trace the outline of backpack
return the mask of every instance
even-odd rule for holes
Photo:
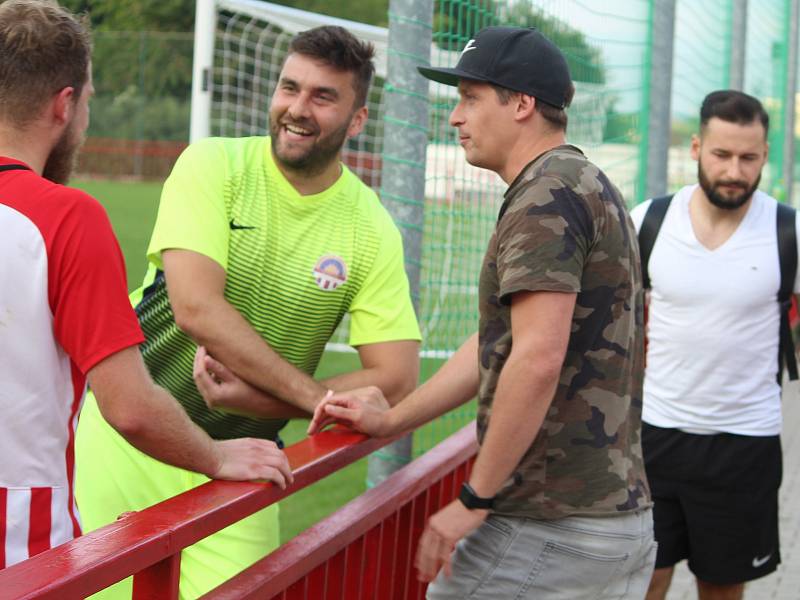
[[[787,368],[790,380],[798,380],[798,370],[789,318],[789,314],[792,304],[792,292],[797,270],[798,258],[795,219],[795,210],[791,207],[778,202],[777,209],[776,226],[779,256],[780,275],[781,281],[777,297],[780,308],[780,321],[778,359],[779,370],[777,376],[779,385],[782,381],[783,366]],[[650,255],[673,195],[653,198],[644,218],[638,236],[640,248],[643,285],[645,289],[650,289],[650,282],[648,266]]]

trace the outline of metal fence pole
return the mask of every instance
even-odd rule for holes
[[[798,19],[800,19],[800,0],[789,0],[788,4],[789,22],[788,28],[787,69],[786,89],[784,99],[784,130],[782,174],[785,192],[785,203],[793,205],[794,166],[795,160],[795,126],[798,59]]]
[[[138,91],[139,95],[136,120],[135,121],[135,135],[133,165],[134,176],[141,177],[143,173],[143,166],[144,138],[143,130],[144,126],[144,114],[147,97],[145,87],[145,79],[147,44],[148,32],[142,31],[139,34],[138,69]]]
[[[215,0],[196,0],[196,7],[193,66],[191,112],[190,123],[190,142],[210,136],[210,126],[212,91],[211,71],[213,60],[216,20],[216,9]]]
[[[654,3],[651,41],[652,45],[650,75],[649,118],[648,122],[649,136],[647,151],[646,197],[651,198],[666,193],[668,186],[668,156],[670,137],[671,109],[671,91],[676,0],[660,0]]]
[[[428,83],[416,70],[417,65],[430,63],[433,7],[432,0],[391,0],[389,7],[389,34],[387,80],[384,89],[385,99],[381,199],[402,232],[405,256],[405,264],[415,308],[419,307],[419,288],[424,210],[426,149],[428,141]],[[374,454],[369,461],[367,483],[371,486],[379,483],[410,460],[413,438],[409,435]]]
[[[729,76],[729,88],[742,91],[744,87],[746,44],[747,16],[748,6],[748,0],[732,0],[731,43],[730,67]]]

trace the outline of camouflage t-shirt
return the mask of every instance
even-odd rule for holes
[[[491,415],[491,408],[498,380],[512,347],[510,295],[520,291],[549,291],[578,293],[568,347],[554,399],[539,433],[495,501],[495,513],[551,520],[571,515],[609,516],[650,506],[650,495],[643,464],[640,435],[641,425],[643,361],[643,295],[635,230],[618,189],[575,146],[561,146],[546,152],[527,165],[509,188],[483,263],[480,279],[479,367],[480,375],[478,434],[482,443]]]

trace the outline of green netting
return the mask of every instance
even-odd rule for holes
[[[763,173],[761,188],[782,200],[785,196],[782,178],[783,142],[785,134],[784,119],[784,103],[786,80],[788,69],[788,46],[789,0],[759,0],[758,9],[748,12],[744,91],[761,99],[770,117],[769,141],[770,145],[769,162]]]
[[[569,112],[568,140],[578,145],[611,177],[631,206],[643,200],[647,174],[646,155],[652,140],[649,128],[651,84],[669,76],[672,80],[669,189],[695,179],[696,166],[688,156],[689,138],[697,129],[698,105],[707,92],[730,85],[733,0],[676,0],[672,72],[652,71],[661,51],[654,49],[654,0],[438,0],[433,3],[433,44],[431,64],[453,67],[462,48],[477,30],[492,23],[536,26],[557,43],[568,57],[577,92]],[[436,84],[430,86],[427,156],[425,178],[423,241],[420,256],[419,314],[424,336],[422,374],[427,379],[477,327],[477,284],[481,260],[506,186],[495,174],[469,167],[447,118],[457,99],[454,89]],[[187,135],[191,37],[181,34],[98,32],[95,36],[95,74],[98,93],[93,105],[91,135],[139,140],[185,140]],[[215,135],[264,134],[271,87],[280,66],[288,37],[296,31],[329,21],[329,17],[307,13],[295,17],[262,7],[260,2],[219,1],[225,6],[218,13],[212,86],[211,132]],[[770,114],[770,159],[761,188],[783,198],[781,176],[788,53],[789,0],[764,0],[747,3],[744,90],[762,99]],[[383,155],[384,103],[386,95],[410,93],[386,83],[386,54],[392,52],[388,31],[352,23],[354,34],[374,40],[379,46],[379,71],[369,99],[371,117],[365,132],[349,144],[344,158],[367,183],[378,189],[391,161]],[[415,434],[415,452],[421,452],[474,416],[474,405],[442,418]],[[334,338],[335,351],[347,346],[346,322]],[[402,23],[406,16],[392,14],[389,23]],[[426,56],[429,48],[421,48],[414,56]]]
[[[582,147],[592,160],[604,168],[633,205],[638,186],[641,138],[646,91],[644,84],[649,28],[649,3],[645,0],[631,0],[614,3],[595,1],[513,2],[439,0],[434,6],[434,50],[431,63],[437,66],[453,66],[467,41],[477,30],[488,25],[514,25],[535,26],[552,39],[566,54],[576,86],[576,95],[569,113],[569,141]],[[423,376],[429,376],[441,361],[477,329],[477,286],[481,262],[506,186],[495,174],[468,166],[448,117],[458,98],[453,88],[432,83],[430,105],[430,139],[427,150],[424,234],[420,288],[420,312],[424,347]],[[422,452],[476,416],[473,402],[415,432],[415,454]]]
[[[698,131],[700,105],[704,97],[712,91],[726,88],[730,79],[730,61],[732,4],[731,0],[707,0],[703,2],[677,1],[675,20],[675,40],[673,54],[673,77],[672,81],[670,158],[668,166],[668,193],[684,185],[695,182],[697,177],[697,166],[690,156],[691,136]]]
[[[734,0],[676,1],[672,73],[662,73],[650,67],[660,59],[654,46],[654,5],[652,1],[551,0],[519,1],[438,0],[434,7],[434,66],[454,66],[459,52],[477,29],[490,24],[536,26],[557,43],[567,56],[577,91],[569,116],[568,140],[582,147],[589,157],[605,170],[631,205],[644,201],[647,147],[652,142],[649,129],[651,77],[671,77],[670,149],[667,172],[669,190],[696,180],[697,167],[689,152],[691,137],[698,129],[699,104],[707,93],[731,86]],[[430,375],[438,364],[433,358],[444,358],[477,328],[477,283],[481,260],[506,185],[492,174],[468,167],[447,118],[457,99],[452,88],[432,84],[430,106],[430,138],[426,176],[425,237],[423,245],[420,313],[428,362],[423,362],[423,375]],[[767,0],[750,4],[746,20],[745,91],[761,98],[770,115],[770,158],[761,187],[781,199],[784,195],[781,178],[784,129],[783,101],[787,75],[789,0]],[[415,453],[422,452],[475,416],[473,403],[415,433]]]

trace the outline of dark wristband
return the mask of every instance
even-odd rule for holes
[[[494,497],[488,498],[478,496],[474,489],[466,482],[463,482],[459,496],[459,499],[467,509],[490,509],[493,507]]]

